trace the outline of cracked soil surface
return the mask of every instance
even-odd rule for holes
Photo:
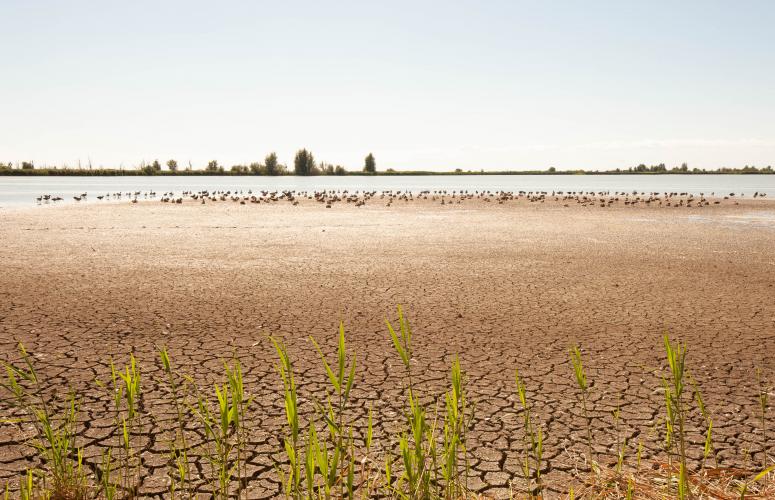
[[[688,343],[688,363],[713,415],[715,443],[721,465],[761,463],[763,448],[754,368],[761,367],[765,380],[775,381],[775,203],[754,200],[703,207],[564,207],[561,203],[512,201],[499,205],[474,200],[444,206],[423,201],[358,207],[342,203],[327,209],[313,202],[251,205],[147,202],[9,210],[0,214],[0,360],[17,360],[15,344],[21,340],[34,357],[45,384],[61,396],[69,387],[82,394],[81,413],[86,463],[99,464],[100,450],[112,437],[111,399],[93,381],[108,378],[110,357],[121,366],[134,351],[142,374],[142,408],[146,416],[141,493],[162,498],[168,488],[168,438],[174,421],[155,346],[167,345],[174,364],[206,389],[223,375],[223,361],[235,355],[241,360],[248,392],[256,399],[249,412],[248,472],[250,497],[273,497],[280,493],[273,461],[282,459],[283,406],[270,333],[285,340],[295,361],[303,412],[312,410],[310,395],[322,396],[327,379],[308,337],[313,336],[328,353],[335,347],[338,322],[343,319],[350,349],[358,353],[358,369],[353,403],[356,427],[363,430],[368,407],[375,409],[375,442],[403,426],[402,367],[388,336],[384,319],[396,320],[395,305],[402,304],[414,330],[414,373],[427,400],[444,392],[452,357],[458,354],[467,377],[469,399],[476,402],[476,422],[469,436],[472,470],[469,486],[495,498],[507,497],[510,481],[520,488],[521,422],[514,382],[515,367],[523,375],[545,433],[545,473],[551,492],[566,492],[575,470],[584,468],[586,429],[568,355],[570,344],[580,345],[591,382],[594,448],[603,461],[615,461],[612,410],[621,407],[620,436],[629,438],[629,461],[641,441],[646,462],[661,458],[660,422],[664,400],[658,375],[664,366],[663,331]],[[36,463],[20,427],[3,423],[0,427],[0,482],[18,480],[18,474]],[[704,438],[694,417],[690,432],[693,457],[700,458]],[[8,415],[7,394],[2,395],[0,415]]]

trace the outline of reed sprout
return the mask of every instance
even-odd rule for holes
[[[692,387],[694,399],[701,414],[705,422],[706,429],[705,432],[705,439],[703,451],[703,457],[701,467],[704,469],[709,456],[712,454],[715,462],[715,465],[718,466],[718,464],[713,443],[713,420],[705,404],[700,390],[699,385],[691,375],[686,375]]]
[[[740,496],[741,500],[744,499],[747,492],[751,485],[758,482],[766,479],[769,474],[775,471],[775,465],[765,468],[748,481],[744,482],[741,488]]]
[[[621,411],[619,406],[612,411],[616,441],[615,440],[617,460],[616,473],[621,473],[623,466],[628,443],[628,439],[626,437],[622,442],[620,431],[620,421]]]
[[[468,489],[468,480],[469,466],[466,441],[466,431],[473,425],[474,411],[474,406],[468,403],[465,393],[464,375],[457,355],[452,363],[450,379],[450,389],[445,395],[446,409],[443,431],[443,460],[441,469],[446,491],[445,498],[461,498]],[[461,453],[463,458],[463,463],[459,462]]]
[[[664,344],[669,368],[668,377],[663,379],[665,395],[668,431],[668,451],[674,443],[672,437],[677,436],[679,467],[678,490],[678,498],[683,499],[690,495],[688,480],[686,441],[685,427],[686,423],[686,412],[684,400],[685,379],[686,371],[685,363],[686,355],[686,347],[679,342],[671,342],[669,336],[664,334]],[[668,481],[668,494],[670,486]]]
[[[430,494],[432,475],[433,471],[429,470],[427,453],[431,451],[435,453],[433,429],[428,422],[426,410],[417,396],[413,385],[411,368],[412,354],[412,333],[408,320],[403,314],[402,308],[398,306],[398,334],[390,321],[386,320],[386,324],[395,349],[405,368],[407,384],[405,388],[405,395],[407,399],[406,417],[407,421],[407,428],[399,438],[399,453],[403,466],[403,473],[397,481],[394,491],[400,494],[401,488],[405,485],[405,494],[414,497],[427,498]]]
[[[766,418],[769,405],[769,392],[763,381],[761,369],[757,367],[756,371],[758,390],[759,391],[758,398],[761,425],[762,439],[762,468],[765,469],[769,466],[768,455],[767,423]]]
[[[289,463],[287,470],[278,467],[284,494],[289,498],[302,498],[300,487],[302,462],[299,450],[299,434],[300,430],[298,410],[298,399],[293,364],[285,346],[281,341],[270,337],[278,356],[279,362],[275,367],[282,378],[285,414],[288,427],[287,433],[283,440],[284,449],[288,457]],[[312,450],[308,448],[308,455]]]
[[[28,469],[26,474],[24,478],[20,482],[20,496],[21,500],[36,500],[41,493],[37,493],[37,485],[35,481],[34,474],[35,471],[32,469]]]
[[[520,377],[518,369],[515,370],[517,391],[519,400],[522,407],[523,423],[523,443],[522,472],[526,484],[526,488],[529,498],[540,497],[543,487],[541,476],[541,471],[543,456],[543,432],[540,425],[536,425],[532,413],[532,406],[528,397],[524,380]],[[536,487],[532,488],[532,480],[535,479]]]
[[[589,386],[586,373],[583,365],[581,353],[578,347],[574,345],[570,351],[570,357],[574,371],[575,379],[580,391],[583,412],[586,425],[587,441],[587,459],[590,467],[594,468],[594,460],[592,440],[592,420],[589,414],[588,405],[588,398]]]
[[[348,425],[345,414],[355,379],[356,358],[354,354],[350,357],[348,369],[344,324],[340,321],[336,364],[330,365],[316,341],[310,338],[318,353],[333,390],[327,394],[326,404],[316,402],[317,413],[327,426],[330,441],[333,447],[329,463],[325,465],[326,469],[340,473],[339,477],[334,474],[323,475],[328,490],[335,486],[339,487],[339,497],[344,498],[345,490],[352,499],[352,493],[355,469],[355,461],[353,449],[352,427]],[[327,456],[327,447],[325,453],[319,456],[324,460],[329,460]]]
[[[107,449],[103,451],[100,472],[99,486],[103,495],[106,500],[112,500],[116,498],[117,494],[117,488],[112,479],[112,474],[114,466],[112,459],[112,449],[108,447]]]
[[[193,497],[193,491],[191,481],[191,464],[188,456],[190,449],[186,435],[184,414],[188,406],[186,387],[188,381],[185,377],[181,379],[174,368],[166,347],[162,347],[159,351],[159,355],[165,376],[175,408],[177,428],[173,437],[170,442],[170,459],[174,465],[172,478],[170,486],[172,496],[179,489],[183,491],[185,495],[189,499]]]
[[[117,489],[123,491],[125,496],[131,497],[136,496],[140,478],[140,458],[136,455],[135,442],[135,436],[140,434],[139,429],[141,424],[139,411],[140,391],[140,375],[134,355],[130,354],[129,362],[122,371],[117,370],[113,361],[110,362],[111,376],[111,383],[110,390],[112,395],[114,415],[114,427],[118,435],[119,445],[117,449],[118,467],[120,474],[117,485],[111,485],[109,478],[113,475],[108,471],[108,480],[103,480],[103,488],[106,495],[114,495]],[[103,456],[104,464],[110,472],[113,467],[112,454]],[[105,388],[105,384],[97,379],[98,386]]]
[[[251,400],[245,393],[244,388],[241,366],[237,359],[231,365],[224,363],[225,381],[213,385],[215,405],[202,394],[198,394],[196,405],[191,411],[197,418],[204,432],[206,444],[204,451],[205,457],[210,466],[210,476],[211,494],[213,498],[225,499],[234,497],[231,489],[233,480],[237,481],[237,497],[242,497],[242,451],[245,441],[244,435],[245,411]],[[180,463],[179,470],[185,473]]]

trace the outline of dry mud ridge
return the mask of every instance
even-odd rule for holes
[[[403,426],[403,372],[383,321],[396,319],[395,306],[402,303],[413,325],[415,358],[411,367],[428,402],[445,391],[451,360],[459,354],[467,379],[469,398],[476,402],[476,422],[469,436],[472,472],[469,486],[494,498],[506,497],[511,479],[520,488],[521,423],[513,370],[519,367],[545,432],[545,477],[553,494],[566,492],[576,470],[584,471],[586,432],[568,355],[569,345],[580,344],[590,379],[595,448],[604,460],[615,461],[612,410],[621,408],[620,433],[630,439],[629,461],[642,441],[645,464],[660,456],[663,395],[658,374],[665,366],[662,336],[666,330],[689,345],[688,363],[714,417],[715,443],[721,465],[749,466],[761,462],[764,447],[759,420],[755,368],[760,366],[766,379],[775,383],[775,204],[749,202],[734,206],[710,206],[698,211],[650,207],[594,209],[522,203],[505,204],[354,206],[341,204],[327,210],[314,203],[257,206],[142,203],[0,211],[0,354],[3,360],[16,360],[16,342],[25,343],[53,397],[71,388],[83,395],[81,410],[87,464],[100,462],[100,448],[112,440],[111,398],[93,382],[108,379],[110,358],[120,365],[134,352],[142,374],[142,410],[146,416],[141,494],[162,497],[168,489],[168,441],[175,418],[155,348],[166,344],[175,365],[209,391],[223,375],[223,362],[236,355],[242,363],[248,392],[256,399],[249,412],[248,472],[250,497],[273,497],[280,493],[274,462],[282,459],[283,403],[270,334],[284,339],[296,364],[302,411],[312,411],[311,395],[321,397],[327,380],[308,336],[314,336],[327,353],[334,350],[339,319],[345,322],[349,347],[359,355],[354,404],[357,428],[364,429],[367,408],[374,407],[376,443]],[[36,461],[21,429],[3,423],[0,433],[0,481],[13,480]],[[692,418],[690,436],[695,463],[703,451],[699,419]],[[1,400],[0,413],[9,415],[7,399]]]

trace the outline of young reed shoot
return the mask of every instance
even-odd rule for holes
[[[299,437],[300,428],[298,410],[298,399],[293,364],[285,346],[280,340],[270,337],[279,358],[276,368],[282,379],[283,387],[284,404],[287,426],[287,433],[283,440],[284,449],[288,457],[289,463],[287,470],[278,467],[285,496],[289,498],[301,498],[300,486],[302,461],[300,456]]]
[[[535,424],[532,412],[532,406],[528,397],[524,381],[521,377],[517,368],[515,375],[518,397],[522,407],[523,423],[523,444],[522,471],[526,486],[526,490],[529,498],[536,498],[541,496],[543,488],[541,474],[541,470],[543,459],[543,432],[541,426]],[[536,486],[532,488],[532,480],[535,480]]]
[[[588,396],[589,386],[586,373],[583,364],[580,349],[574,345],[570,351],[570,357],[577,385],[579,387],[583,411],[586,424],[587,438],[587,459],[590,467],[594,467],[594,460],[592,440],[592,421],[588,409]]]
[[[686,346],[677,341],[674,343],[670,341],[669,336],[664,334],[664,343],[669,370],[667,379],[663,379],[665,388],[667,420],[669,422],[668,437],[677,434],[679,469],[678,497],[682,500],[690,494],[687,478],[687,457],[685,424],[686,426],[686,410],[684,402],[684,392],[686,385],[685,377],[686,373],[685,361],[686,357]]]
[[[193,497],[193,487],[191,483],[191,464],[188,456],[189,446],[185,429],[185,418],[188,414],[187,409],[189,405],[187,398],[187,379],[178,375],[174,369],[166,347],[162,347],[159,351],[159,355],[166,380],[175,407],[177,428],[174,436],[170,441],[170,457],[173,467],[172,480],[170,486],[173,491],[181,490],[189,500]]]
[[[762,462],[762,466],[765,470],[769,465],[768,458],[767,420],[766,419],[767,413],[769,406],[769,391],[763,381],[761,368],[757,368],[756,372],[759,395],[758,396],[762,437],[762,449],[763,453]]]
[[[338,344],[335,364],[329,364],[323,352],[317,342],[311,336],[310,339],[318,353],[332,388],[328,393],[325,405],[316,402],[316,408],[319,415],[328,427],[330,440],[333,447],[333,469],[338,470],[337,466],[341,463],[342,468],[340,472],[343,477],[323,476],[327,482],[336,481],[339,485],[339,495],[343,498],[346,491],[351,490],[355,471],[352,440],[352,427],[348,425],[346,412],[352,388],[355,380],[356,360],[356,354],[351,354],[348,364],[344,325],[340,320],[338,334]],[[331,483],[329,487],[335,486]]]

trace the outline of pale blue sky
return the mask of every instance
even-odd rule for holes
[[[611,168],[658,162],[705,167],[775,164],[775,1],[604,1],[336,2],[62,1],[0,0],[0,161],[35,160],[36,164],[86,163],[129,167],[145,160],[173,158],[199,166],[214,158],[227,165],[259,161],[272,149],[288,164],[297,148],[309,147],[318,159],[359,169],[367,152],[374,152],[380,169],[448,169]]]

